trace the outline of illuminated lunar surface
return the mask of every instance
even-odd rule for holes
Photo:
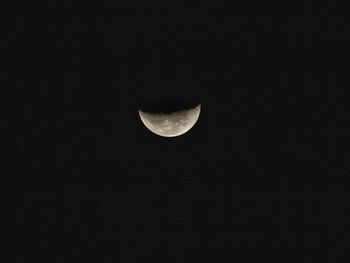
[[[200,111],[200,104],[196,107],[191,109],[178,111],[170,113],[149,113],[139,110],[139,114],[142,121],[147,128],[154,133],[161,136],[168,137],[173,137],[181,135],[187,132],[194,126],[197,121],[199,117]]]

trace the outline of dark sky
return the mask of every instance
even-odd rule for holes
[[[320,262],[326,258],[332,262],[338,257],[345,259],[348,255],[349,241],[341,226],[349,216],[345,195],[349,188],[349,115],[345,113],[349,97],[344,95],[349,86],[349,55],[348,12],[342,6],[308,5],[298,6],[289,1],[278,1],[274,4],[237,2],[225,5],[219,1],[203,1],[199,4],[168,2],[131,3],[127,1],[85,1],[79,5],[47,1],[34,6],[30,3],[17,3],[13,1],[1,18],[0,56],[1,102],[1,152],[5,155],[0,185],[0,191],[3,196],[0,215],[4,228],[0,235],[2,251],[16,250],[16,254],[0,253],[0,262]],[[141,104],[170,98],[200,102],[202,106],[200,118],[192,130],[180,137],[165,138],[154,135],[145,128],[136,113]]]

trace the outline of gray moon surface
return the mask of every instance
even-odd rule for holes
[[[187,132],[194,126],[198,119],[200,114],[201,106],[200,104],[194,108],[185,110],[178,111],[170,113],[149,113],[139,110],[139,115],[144,125],[152,132],[158,135],[166,137],[173,137],[181,135]]]

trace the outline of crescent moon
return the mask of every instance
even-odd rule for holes
[[[200,114],[201,104],[191,109],[178,111],[170,113],[149,113],[139,110],[139,115],[144,125],[152,132],[158,135],[165,137],[173,137],[181,135],[187,132],[194,126],[198,119]]]

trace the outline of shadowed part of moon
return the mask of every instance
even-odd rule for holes
[[[185,109],[190,109],[194,108],[201,103],[197,100],[196,100],[189,98],[181,98],[173,97],[171,98],[167,97],[169,98],[164,98],[152,99],[144,100],[139,103],[139,109],[144,112],[153,113],[172,113],[184,110]]]
[[[191,109],[185,110],[169,113],[149,113],[139,110],[139,114],[142,121],[147,128],[154,133],[161,136],[168,137],[173,137],[181,135],[188,131],[194,126],[197,121],[199,117],[200,111],[200,104],[196,107]]]

